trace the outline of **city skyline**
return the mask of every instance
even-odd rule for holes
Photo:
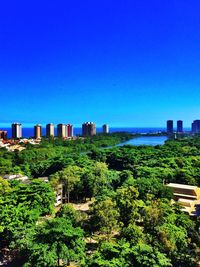
[[[97,128],[101,128],[105,125],[109,126],[109,128],[167,128],[166,123],[166,122],[171,120],[172,121],[175,123],[177,123],[179,121],[184,122],[184,127],[182,127],[186,129],[191,128],[191,126],[193,121],[198,120],[198,118],[194,119],[194,118],[189,122],[187,123],[181,119],[180,118],[176,120],[177,119],[171,118],[173,119],[167,120],[162,122],[161,126],[149,126],[149,127],[144,125],[142,126],[128,126],[114,125],[106,123],[103,124],[103,126],[101,121],[98,125],[95,121],[95,124]],[[6,123],[1,123],[0,121],[0,128],[6,128],[4,129],[11,128],[11,123],[20,123],[25,128],[33,128],[36,124],[36,122],[29,123],[25,123],[20,121],[10,122],[10,121]],[[61,124],[65,125],[69,124],[69,122],[67,122],[67,119],[65,122],[58,120],[56,121],[58,122],[39,122],[39,125],[43,126],[41,127],[45,127],[49,124],[51,124],[54,126]],[[83,121],[79,124],[75,123],[74,124],[70,122],[70,124],[74,126],[72,127],[78,128],[82,128]],[[177,128],[177,125],[174,125],[175,128]],[[137,123],[134,124],[137,125]]]
[[[174,121],[183,119],[185,127],[190,127],[192,121],[200,117],[200,109],[199,102],[200,92],[199,88],[200,80],[198,72],[200,61],[199,43],[200,39],[200,20],[199,13],[200,3],[196,0],[191,3],[182,0],[172,1],[147,0],[141,1],[107,1],[95,2],[90,0],[73,2],[62,1],[58,3],[47,1],[28,3],[11,1],[8,3],[4,2],[1,6],[0,27],[0,90],[4,93],[2,102],[5,114],[0,120],[0,127],[4,127],[12,121],[18,121],[25,125],[33,126],[35,121],[45,124],[50,121],[57,123],[68,120],[76,127],[84,121],[95,121],[98,126],[105,122],[114,127],[165,127],[165,121],[172,117]]]
[[[66,138],[72,138],[78,136],[92,136],[97,134],[102,133],[106,134],[112,132],[123,132],[142,133],[140,134],[149,133],[161,133],[171,135],[175,133],[182,134],[186,133],[187,134],[200,134],[200,120],[195,120],[192,122],[190,127],[184,127],[184,120],[173,121],[175,120],[166,120],[166,128],[155,128],[151,127],[141,128],[134,127],[120,128],[111,127],[110,128],[108,124],[104,124],[100,127],[96,126],[95,122],[84,122],[81,127],[75,127],[71,124],[66,124],[60,123],[56,125],[52,123],[48,123],[45,127],[41,124],[37,124],[29,128],[25,127],[20,123],[12,123],[11,127],[5,128],[0,130],[0,137],[4,139],[9,138],[24,138],[31,137],[37,139],[41,139],[42,137],[51,138],[49,137],[55,138],[53,137]]]

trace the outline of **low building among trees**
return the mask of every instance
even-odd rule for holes
[[[199,216],[200,214],[200,188],[196,186],[186,185],[183,184],[169,183],[167,186],[172,189],[173,193],[174,200],[182,206],[182,210],[192,216]]]

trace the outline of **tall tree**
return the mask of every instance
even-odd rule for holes
[[[73,227],[70,221],[66,219],[62,218],[56,218],[54,219],[48,220],[44,223],[36,227],[35,233],[32,233],[32,235],[29,235],[29,240],[27,240],[27,236],[24,236],[18,243],[22,250],[22,256],[26,258],[27,262],[25,266],[29,266],[44,267],[48,266],[49,267],[61,266],[61,261],[68,265],[70,261],[83,262],[85,256],[84,252],[85,248],[85,244],[83,238],[83,229]]]
[[[54,187],[56,187],[57,184],[62,183],[63,185],[63,198],[66,199],[67,199],[68,204],[70,200],[70,194],[74,188],[76,184],[80,181],[80,179],[82,172],[82,168],[81,168],[77,166],[71,165],[60,171],[51,176],[51,182]]]
[[[91,220],[95,230],[95,228],[101,232],[101,233],[106,234],[106,238],[109,239],[112,235],[113,231],[118,231],[120,227],[119,221],[119,217],[120,215],[116,205],[116,202],[112,201],[112,199],[108,198],[104,200],[99,202],[94,203],[94,205],[92,211],[92,215]]]

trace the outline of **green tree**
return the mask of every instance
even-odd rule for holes
[[[172,199],[172,192],[169,188],[164,185],[163,185],[162,181],[156,178],[142,178],[135,180],[134,184],[135,186],[138,190],[139,194],[139,198],[143,199],[141,200],[146,200],[151,197],[152,198],[163,198]]]
[[[145,242],[145,233],[144,235],[142,227],[137,226],[135,223],[130,223],[128,226],[123,228],[121,233],[121,237],[126,239],[130,244],[135,245],[139,243],[140,242]]]
[[[56,186],[56,184],[62,183],[64,187],[63,190],[63,198],[68,200],[67,201],[69,204],[70,198],[70,194],[73,190],[75,186],[80,180],[80,179],[82,172],[82,168],[75,166],[71,165],[69,166],[63,170],[58,172],[51,176],[51,182],[55,188]]]
[[[119,222],[119,217],[120,215],[116,205],[116,202],[112,201],[112,199],[108,198],[104,200],[99,202],[94,203],[92,210],[92,216],[91,221],[94,228],[95,229],[100,231],[101,233],[106,234],[107,239],[109,239],[114,231],[118,231],[120,227]]]
[[[167,255],[161,252],[157,249],[155,249],[149,245],[145,244],[138,244],[132,248],[132,265],[130,266],[139,267],[167,267],[172,266],[170,259],[167,256]]]
[[[83,236],[83,231],[79,228],[73,227],[70,221],[63,218],[56,218],[54,219],[48,220],[44,223],[36,227],[35,233],[29,236],[30,240],[29,239],[27,243],[27,239],[26,235],[22,240],[19,241],[19,245],[22,250],[22,255],[26,258],[27,262],[24,266],[32,266],[41,267],[46,266],[50,267],[61,266],[61,260],[68,265],[70,261],[84,262],[85,252],[84,254],[85,246]]]
[[[11,188],[10,184],[7,180],[3,179],[0,175],[0,197],[2,197],[11,192],[12,189]]]
[[[60,207],[62,208],[56,213],[56,217],[68,219],[66,220],[70,220],[73,226],[77,226],[79,221],[80,221],[80,217],[81,217],[79,212],[75,210],[71,204],[64,204]]]
[[[122,221],[125,226],[126,226],[131,222],[133,222],[140,219],[140,215],[139,213],[140,207],[144,206],[143,205],[143,203],[140,199],[139,201],[138,198],[139,194],[137,189],[133,186],[125,186],[127,187],[122,187],[118,189],[117,190],[116,199],[117,207],[119,208],[121,221]]]
[[[92,169],[93,179],[93,191],[95,196],[98,195],[100,195],[102,190],[107,184],[108,181],[107,176],[108,172],[108,168],[106,164],[107,163],[97,162],[96,162],[93,167]]]
[[[25,205],[30,209],[36,209],[39,211],[40,215],[45,215],[50,214],[54,211],[55,195],[52,188],[49,183],[44,182],[39,180],[32,180],[30,184],[26,184],[20,183],[14,188],[12,194],[12,198],[15,198],[16,203],[18,204],[23,203],[23,205]]]
[[[129,267],[131,266],[130,257],[130,247],[129,243],[125,242],[123,241],[125,240],[121,240],[117,243],[109,242],[108,241],[104,242],[101,243],[100,246],[97,251],[94,252],[87,260],[87,266],[90,267]]]

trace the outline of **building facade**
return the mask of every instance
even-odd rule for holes
[[[173,198],[175,202],[176,202],[182,207],[182,211],[186,212],[187,213],[192,216],[199,216],[200,214],[200,188],[199,188],[196,186],[180,184],[172,183],[170,183],[166,186],[168,187],[172,190],[173,194]]]
[[[92,136],[96,135],[96,127],[95,123],[91,122],[86,122],[82,124],[82,135],[86,137],[88,136]]]
[[[69,124],[67,124],[66,127],[66,137],[73,137],[73,125]]]
[[[52,123],[48,124],[46,126],[46,136],[47,138],[54,137],[54,124]]]
[[[172,134],[173,132],[173,120],[168,120],[167,123],[167,132],[168,134]]]
[[[178,133],[182,133],[183,131],[183,121],[182,120],[178,120],[177,123],[177,131]]]
[[[197,134],[195,133],[200,133],[200,120],[194,120],[192,124],[192,133]]]
[[[22,125],[19,123],[13,123],[11,127],[12,129],[12,138],[15,138],[13,139],[18,138],[16,139],[21,138],[22,138]]]
[[[34,126],[34,138],[37,139],[41,139],[42,135],[42,128],[40,124],[38,124]]]
[[[102,127],[102,129],[104,134],[108,134],[109,132],[109,128],[108,124],[104,124]]]
[[[66,138],[66,124],[58,124],[57,127],[57,137],[60,138]]]
[[[0,139],[6,140],[7,138],[7,131],[1,130],[0,131]]]

